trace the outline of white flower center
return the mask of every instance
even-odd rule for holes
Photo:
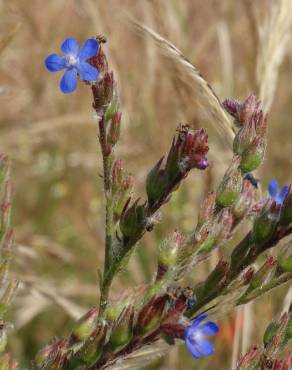
[[[66,58],[66,66],[68,67],[72,67],[76,66],[76,65],[78,62],[78,58],[75,57],[77,56],[71,55],[67,55]]]
[[[202,331],[196,330],[191,334],[191,340],[194,342],[198,342],[202,339],[203,339],[204,336],[203,335],[201,332]]]

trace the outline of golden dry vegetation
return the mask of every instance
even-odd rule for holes
[[[276,177],[282,184],[292,180],[292,83],[292,39],[291,35],[292,9],[290,0],[62,0],[0,0],[0,102],[1,106],[0,129],[1,150],[13,160],[12,177],[14,189],[13,204],[13,223],[16,235],[14,273],[21,282],[10,319],[15,325],[10,341],[10,349],[23,367],[28,366],[36,351],[56,336],[68,334],[74,320],[98,300],[97,268],[103,265],[103,205],[102,182],[99,176],[101,164],[96,125],[91,107],[91,97],[88,87],[80,83],[76,93],[66,96],[58,89],[60,74],[48,74],[42,61],[49,53],[58,52],[60,43],[67,37],[75,37],[81,42],[89,37],[104,33],[108,40],[104,48],[119,84],[123,113],[122,139],[117,150],[127,169],[135,175],[135,192],[143,197],[145,176],[152,165],[168,148],[178,122],[188,123],[194,127],[206,127],[210,133],[211,167],[204,173],[194,172],[162,211],[162,221],[153,233],[145,236],[130,264],[114,283],[112,296],[150,279],[155,267],[155,250],[165,235],[177,228],[187,232],[194,225],[200,203],[206,193],[217,186],[220,176],[226,168],[231,152],[226,141],[228,130],[207,113],[211,106],[196,79],[189,76],[186,68],[179,61],[163,53],[163,41],[156,41],[146,32],[140,32],[130,19],[144,24],[174,44],[202,74],[221,99],[231,96],[241,99],[253,92],[259,95],[269,113],[269,142],[266,159],[257,174],[261,179],[263,194],[269,179]],[[261,298],[252,305],[220,320],[221,331],[216,340],[217,355],[196,363],[196,369],[230,369],[233,357],[261,338],[266,325],[273,315],[281,309],[289,287],[287,285]],[[194,369],[193,360],[184,348],[174,348],[167,357],[152,365],[151,369]],[[217,261],[219,255],[215,255],[189,278],[189,283],[199,281]]]

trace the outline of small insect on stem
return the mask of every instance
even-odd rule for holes
[[[105,44],[107,42],[107,38],[103,35],[98,35],[95,37],[98,42],[98,43],[102,44],[100,43]]]
[[[247,173],[244,177],[244,179],[248,180],[255,188],[258,188],[259,179],[254,177],[252,173]]]
[[[184,297],[186,299],[187,305],[187,309],[191,308],[196,304],[197,300],[195,295],[191,287],[188,286],[184,288],[178,287],[168,287],[167,289],[167,293],[169,297],[168,301],[171,307],[174,307],[175,303],[180,297]]]

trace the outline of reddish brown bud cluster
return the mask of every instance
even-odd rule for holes
[[[228,112],[235,118],[235,122],[240,128],[234,140],[233,148],[235,153],[242,156],[241,166],[241,170],[245,173],[252,171],[258,167],[263,160],[266,144],[266,137],[265,139],[267,124],[267,115],[261,110],[259,98],[251,94],[242,104],[233,99],[228,99],[223,102],[223,105]]]
[[[175,150],[180,158],[182,166],[186,166],[186,170],[190,170],[192,168],[205,169],[208,165],[208,161],[206,155],[209,149],[208,142],[208,135],[206,131],[202,129],[196,131],[192,131],[188,126],[181,126],[178,130],[178,137],[175,146]]]
[[[228,111],[228,113],[234,117],[238,123],[238,124],[242,125],[248,122],[252,117],[254,113],[259,111],[261,103],[259,99],[254,95],[250,95],[243,103],[241,103],[232,98],[226,99],[223,103],[224,108]]]
[[[146,185],[146,189],[149,203],[152,204],[160,202],[176,189],[183,178],[185,178],[192,168],[204,169],[209,165],[206,156],[209,149],[208,144],[208,135],[204,129],[195,131],[186,125],[178,127],[178,136],[174,139],[166,160],[164,165],[164,157],[161,158],[147,176]]]

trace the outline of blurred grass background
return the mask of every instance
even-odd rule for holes
[[[261,93],[261,86],[257,73],[261,50],[267,46],[258,35],[257,29],[264,23],[272,5],[270,0],[67,0],[0,0],[0,102],[1,106],[0,129],[1,150],[13,160],[12,177],[14,188],[13,219],[16,235],[16,254],[14,272],[22,282],[11,319],[16,325],[10,341],[10,349],[23,367],[28,367],[37,350],[57,336],[68,334],[74,320],[98,300],[97,268],[103,265],[103,203],[102,182],[99,176],[101,165],[96,126],[91,108],[90,90],[81,83],[75,93],[68,96],[62,95],[58,88],[60,74],[48,74],[42,62],[49,53],[58,52],[61,42],[68,37],[74,37],[81,42],[98,34],[105,34],[108,40],[105,50],[119,83],[123,113],[122,137],[117,152],[130,172],[134,174],[136,194],[143,196],[145,175],[154,162],[167,151],[178,122],[187,123],[196,128],[203,126],[210,130],[211,165],[208,171],[192,174],[162,212],[162,221],[153,232],[144,237],[127,271],[123,272],[113,285],[113,298],[126,286],[130,288],[150,279],[155,267],[155,251],[164,236],[175,229],[188,231],[195,225],[198,208],[205,194],[216,186],[228,163],[230,152],[212,128],[199,106],[195,96],[189,94],[170,65],[162,59],[152,41],[137,34],[127,20],[126,12],[153,29],[178,46],[211,84],[221,99],[232,96],[242,99],[252,92]],[[277,177],[281,183],[291,181],[292,149],[291,113],[292,109],[292,41],[289,28],[283,57],[269,115],[269,144],[266,159],[259,172],[263,189],[271,178]],[[216,340],[216,356],[195,363],[197,369],[231,369],[232,354],[246,350],[251,343],[259,341],[268,322],[275,313],[282,309],[282,302],[288,290],[287,285],[261,298],[247,309],[230,314],[220,322],[221,330]],[[173,349],[167,357],[152,365],[151,369],[192,369],[195,362],[182,346]],[[215,255],[189,278],[188,284],[198,281],[216,264],[219,255]],[[263,61],[270,64],[270,57]]]

